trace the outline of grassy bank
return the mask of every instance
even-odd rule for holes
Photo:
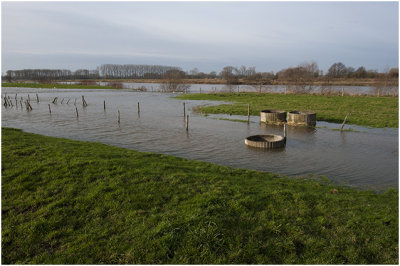
[[[247,170],[242,170],[152,153],[143,153],[96,143],[82,142],[25,133],[19,130],[2,128],[2,262],[6,264],[123,264],[185,264],[190,263],[201,264],[288,264],[292,263],[313,264],[363,264],[398,263],[398,190],[390,190],[381,194],[325,185],[309,180],[290,179],[272,174]]]
[[[2,83],[2,87],[15,87],[36,88],[45,88],[54,89],[52,88],[61,89],[117,89],[114,87],[107,86],[89,85],[69,84],[42,84],[44,83],[39,84],[33,83]]]
[[[398,128],[398,98],[390,97],[347,96],[301,95],[266,94],[252,93],[220,93],[216,94],[185,94],[176,97],[180,99],[193,100],[202,100],[225,101],[232,102],[232,104],[225,104],[214,106],[204,106],[197,108],[200,112],[213,114],[224,113],[238,115],[247,115],[247,104],[249,103],[251,107],[251,115],[259,115],[261,110],[267,109],[294,110],[314,110],[317,114],[317,120],[322,121],[342,123],[347,113],[351,113],[346,123],[364,126],[379,127],[387,127]]]

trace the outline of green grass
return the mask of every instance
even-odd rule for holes
[[[45,88],[54,89],[52,88],[61,89],[110,89],[116,89],[116,88],[108,86],[90,85],[69,84],[45,84],[25,83],[2,83],[2,87],[15,87],[36,88]]]
[[[359,191],[305,179],[290,179],[269,173],[237,169],[163,155],[139,152],[97,143],[83,142],[26,133],[16,129],[2,128],[2,263],[7,264],[229,264],[343,264],[398,264],[398,191],[392,189],[380,194],[369,191]]]
[[[354,124],[364,126],[398,128],[398,98],[392,97],[347,96],[337,96],[305,95],[262,94],[256,93],[220,93],[216,94],[186,94],[178,96],[175,98],[190,100],[201,100],[224,101],[232,102],[232,104],[225,104],[214,106],[202,106],[198,109],[203,113],[209,113],[216,114],[223,113],[237,115],[247,115],[247,105],[249,102],[251,109],[251,115],[259,115],[260,111],[266,109],[277,109],[289,111],[294,110],[314,110],[317,114],[317,120],[338,123],[342,123],[347,113],[351,113],[347,120],[346,124]]]
[[[220,120],[235,122],[240,122],[245,123],[249,122],[247,120],[235,119],[221,118],[215,118],[213,119]]]

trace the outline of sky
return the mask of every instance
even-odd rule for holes
[[[58,69],[95,69],[102,64],[154,64],[180,67],[186,71],[196,68],[200,71],[207,73],[213,71],[220,72],[224,66],[253,66],[260,72],[274,72],[306,62],[315,61],[325,73],[333,63],[339,62],[357,69],[360,66],[379,71],[398,66],[399,55],[398,48],[399,33],[398,2],[31,2],[11,2],[3,1],[1,5],[1,51],[2,71],[35,68]]]

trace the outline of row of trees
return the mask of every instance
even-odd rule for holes
[[[257,72],[255,67],[239,66],[241,67],[225,66],[218,74],[214,71],[209,73],[199,72],[197,68],[184,73],[180,67],[156,65],[112,64],[104,64],[98,67],[94,70],[80,69],[75,71],[67,70],[37,69],[9,70],[2,78],[9,81],[16,80],[34,80],[42,82],[57,80],[78,79],[97,79],[101,78],[114,79],[165,79],[173,74],[182,78],[210,79],[219,78],[224,79],[226,84],[230,85],[242,83],[259,84],[270,84],[274,82],[281,82],[293,84],[312,83],[317,80],[324,80],[328,81],[332,79],[355,78],[398,79],[398,68],[387,69],[381,73],[374,70],[367,70],[362,66],[356,69],[352,67],[347,67],[341,62],[335,63],[330,67],[325,75],[319,68],[317,62],[304,62],[295,67],[284,69],[274,74],[273,72]]]
[[[181,69],[177,67],[156,65],[139,65],[127,64],[123,65],[115,64],[104,64],[93,70],[81,69],[74,71],[69,70],[51,69],[35,69],[13,70],[7,71],[3,79],[10,81],[15,80],[33,80],[43,82],[56,80],[79,79],[96,79],[100,78],[115,79],[125,79],[129,78],[138,79],[142,78],[147,79],[159,79],[164,78],[166,71],[176,70],[181,71]]]
[[[135,79],[139,78],[152,79],[158,79],[163,78],[166,72],[173,70],[177,70],[181,71],[181,69],[177,67],[157,65],[142,65],[126,64],[122,65],[116,64],[102,64],[98,69],[99,75],[104,78],[109,78],[126,79],[131,78]]]
[[[325,76],[332,78],[377,78],[381,75],[384,74],[388,74],[390,77],[395,78],[398,76],[398,68],[387,69],[387,68],[381,73],[376,72],[378,71],[372,70],[366,70],[365,67],[361,66],[359,68],[355,69],[352,67],[346,67],[343,63],[339,62],[338,63],[334,63],[328,70],[328,72]]]

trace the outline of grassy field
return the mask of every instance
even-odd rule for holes
[[[398,264],[398,191],[393,189],[380,194],[368,191],[360,191],[303,179],[291,179],[269,173],[237,169],[163,155],[139,152],[97,143],[82,142],[27,133],[14,129],[2,128],[2,263],[9,264],[211,264],[343,264]]]
[[[215,94],[183,94],[175,98],[190,100],[202,100],[225,101],[232,102],[232,104],[225,104],[214,106],[203,106],[198,108],[198,112],[216,114],[221,113],[237,115],[247,115],[247,104],[249,103],[251,107],[251,115],[255,115],[259,116],[261,110],[268,109],[277,109],[289,111],[294,110],[314,110],[317,114],[317,120],[331,122],[342,123],[347,113],[351,113],[347,120],[346,124],[354,124],[363,126],[380,127],[387,127],[398,128],[398,98],[390,97],[345,96],[297,95],[246,93],[219,93]]]
[[[2,83],[2,87],[15,87],[36,88],[45,88],[54,89],[52,88],[61,89],[66,89],[64,88],[71,89],[116,89],[115,87],[105,86],[93,85],[89,85],[69,84],[46,84],[26,83]]]

